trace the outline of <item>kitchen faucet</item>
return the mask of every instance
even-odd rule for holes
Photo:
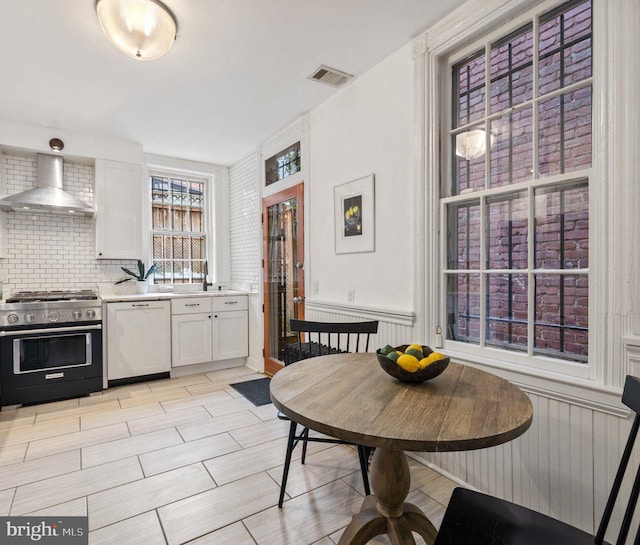
[[[203,286],[203,291],[208,291],[208,287],[213,285],[212,283],[208,283],[207,281],[208,271],[208,263],[206,260],[204,263],[204,273]]]

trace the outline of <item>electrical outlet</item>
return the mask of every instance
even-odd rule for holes
[[[351,289],[347,291],[347,294],[348,302],[354,302],[355,296],[355,290],[353,289]]]
[[[312,294],[317,295],[319,291],[319,282],[318,280],[314,280],[312,283]]]

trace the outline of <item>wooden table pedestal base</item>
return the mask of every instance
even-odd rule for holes
[[[392,545],[416,545],[411,531],[418,533],[430,545],[434,542],[437,532],[434,526],[419,508],[412,504],[405,502],[410,486],[410,472],[404,451],[376,448],[372,461],[370,481],[374,495],[366,497],[359,513],[353,517],[340,539],[338,545],[364,545],[376,536],[387,533]]]

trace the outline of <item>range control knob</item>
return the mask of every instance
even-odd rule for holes
[[[87,318],[90,319],[95,319],[96,315],[96,311],[91,309],[89,310],[87,310]]]
[[[82,313],[83,312],[75,310],[77,311],[73,311],[73,318],[76,320],[80,320],[82,317]]]
[[[18,322],[19,318],[17,314],[9,314],[7,317],[7,322],[10,324],[14,324]]]
[[[24,318],[26,323],[31,323],[35,321],[35,315],[31,313],[27,313]]]
[[[52,322],[57,322],[59,319],[59,313],[56,311],[50,311],[47,316],[49,321]]]

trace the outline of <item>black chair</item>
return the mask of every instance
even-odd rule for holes
[[[290,319],[290,331],[297,333],[297,342],[289,344],[285,350],[285,366],[303,359],[325,355],[344,352],[368,351],[371,334],[377,333],[378,321],[356,322],[316,322]],[[282,509],[293,449],[302,441],[302,449],[301,464],[305,463],[308,442],[318,442],[353,445],[353,443],[333,438],[309,436],[309,429],[304,427],[300,434],[296,434],[298,424],[282,413],[278,413],[278,419],[291,421],[278,506]],[[361,445],[356,445],[358,452],[365,494],[369,496],[370,492],[368,477],[368,460],[372,449]]]
[[[604,538],[618,496],[640,425],[640,379],[632,376],[627,376],[621,401],[635,412],[635,416],[627,442],[597,533],[593,535],[563,522],[511,502],[462,488],[455,489],[449,503],[434,545],[590,545],[601,545],[605,543]],[[626,506],[616,544],[623,545],[626,541],[640,490],[640,467],[636,473],[630,497]],[[635,537],[635,545],[640,544],[640,528]]]

